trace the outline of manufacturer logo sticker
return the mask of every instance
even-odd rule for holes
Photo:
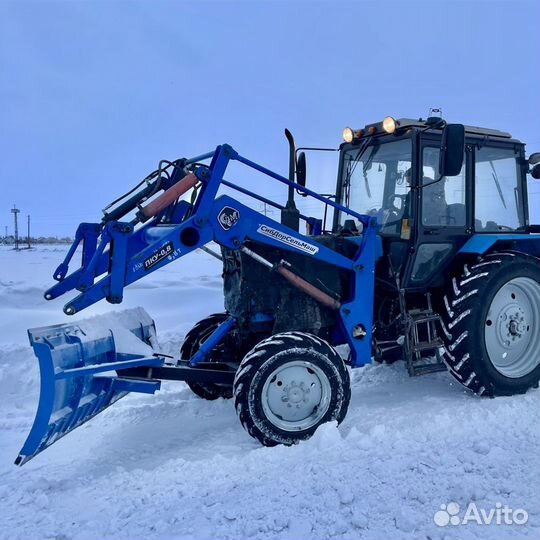
[[[153,254],[143,261],[144,269],[149,270],[165,258],[170,255],[174,252],[174,248],[172,242],[168,242]]]
[[[240,214],[238,210],[231,207],[225,206],[220,212],[218,216],[218,221],[221,227],[226,231],[230,230],[240,219]]]
[[[318,247],[288,234],[267,226],[265,225],[260,225],[256,231],[260,234],[272,238],[277,241],[286,244],[311,255],[315,255],[319,251]]]

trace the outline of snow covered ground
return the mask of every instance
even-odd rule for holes
[[[19,469],[12,464],[31,426],[39,392],[39,373],[31,348],[27,345],[26,328],[67,321],[61,310],[65,298],[45,303],[41,293],[51,284],[51,274],[65,253],[65,247],[52,246],[19,253],[0,247],[0,540],[15,539],[247,539],[395,539],[540,538],[540,392],[536,389],[523,396],[485,400],[468,395],[446,373],[409,379],[402,365],[368,367],[353,371],[353,396],[349,413],[342,426],[324,425],[309,442],[293,447],[261,448],[242,430],[230,401],[206,402],[195,397],[183,383],[166,383],[156,396],[130,395]],[[184,333],[199,319],[222,308],[220,263],[204,253],[197,253],[128,288],[122,308],[142,305],[155,319],[162,344],[176,353]],[[434,521],[435,512],[441,525],[450,519],[440,506],[458,503],[460,520],[471,503],[479,511],[500,513],[503,505],[528,512],[527,524],[496,524],[496,513],[490,525],[473,523],[438,526]],[[104,302],[80,314],[84,317],[119,308]]]

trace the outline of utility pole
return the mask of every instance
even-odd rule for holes
[[[9,226],[5,225],[5,239],[7,239],[8,233],[8,227]]]
[[[28,249],[32,248],[31,247],[30,234],[30,215],[27,215],[27,239]]]
[[[274,214],[274,210],[266,204],[268,203],[263,202],[262,204],[261,202],[261,212],[263,212],[266,217],[271,216]]]
[[[18,218],[17,216],[20,211],[20,210],[16,208],[15,204],[12,210],[11,208],[11,213],[15,214],[14,215],[14,220],[15,240],[15,249],[18,250],[19,248],[18,227]]]

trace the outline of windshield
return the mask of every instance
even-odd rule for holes
[[[389,234],[399,234],[400,226],[400,220],[408,214],[409,206],[410,175],[411,165],[411,139],[403,139],[398,141],[382,143],[378,140],[371,142],[367,147],[361,146],[355,147],[345,151],[343,158],[341,189],[341,200],[343,204],[358,213],[377,217],[379,222],[382,226],[382,232]],[[340,217],[341,226],[350,217],[341,212]]]

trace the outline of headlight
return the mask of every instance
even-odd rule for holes
[[[343,140],[347,143],[352,143],[355,137],[355,135],[353,129],[349,127],[345,127],[343,131]]]
[[[395,132],[397,127],[397,124],[395,120],[390,115],[383,120],[383,127],[384,131],[390,134]]]

